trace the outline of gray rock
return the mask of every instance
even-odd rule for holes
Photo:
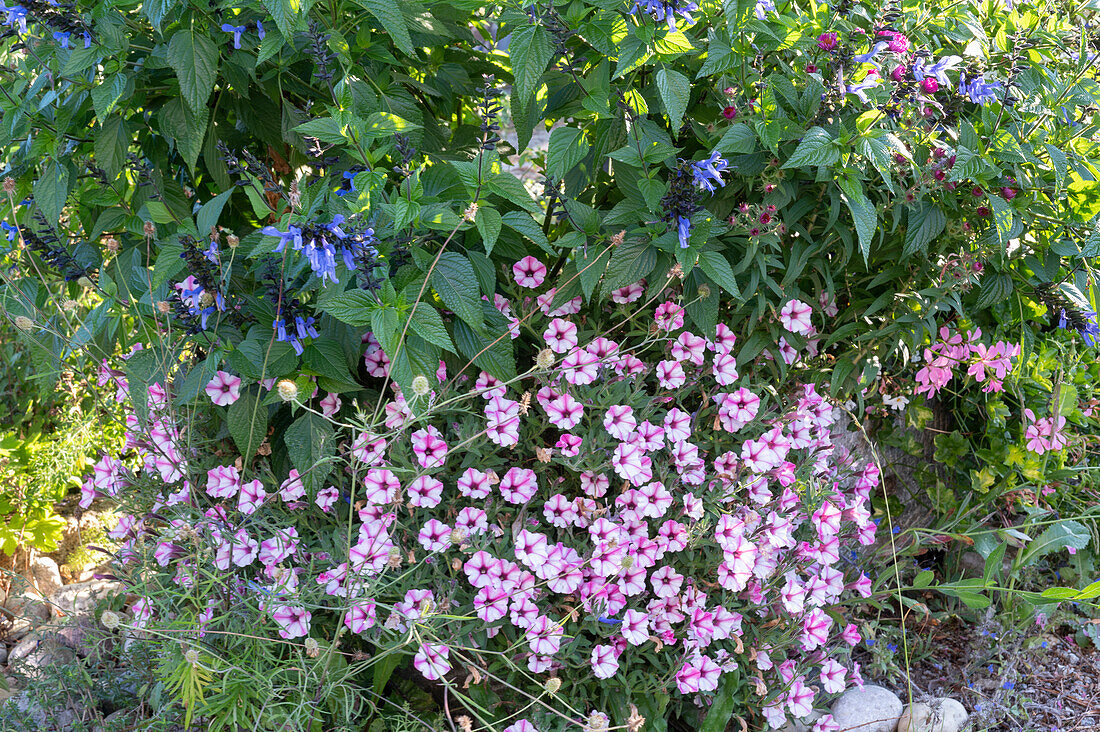
[[[10,698],[6,703],[14,706],[24,726],[16,729],[35,730],[56,730],[60,732],[70,730],[77,720],[78,716],[73,710],[68,708],[52,709],[45,708],[39,700],[34,697],[30,691],[24,691]]]
[[[861,689],[855,687],[843,693],[834,703],[831,710],[835,721],[839,727],[847,732],[895,732],[899,718],[903,710],[903,703],[896,694],[880,686],[867,684]]]
[[[928,703],[917,703],[906,709],[899,720],[897,732],[959,732],[965,724],[969,715],[961,703],[951,698],[941,698]]]
[[[63,583],[58,565],[52,558],[41,556],[34,559],[30,567],[30,574],[42,595],[48,597],[61,589]]]
[[[0,644],[0,666],[7,664],[9,653],[8,649],[6,645]]]
[[[122,585],[118,582],[103,580],[90,580],[90,581],[66,585],[51,595],[50,601],[58,611],[65,615],[78,615],[91,614],[95,609],[96,604],[99,600],[122,591]]]

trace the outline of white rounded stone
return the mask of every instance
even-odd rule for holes
[[[839,727],[847,732],[895,732],[903,709],[903,703],[896,694],[880,686],[865,684],[863,688],[854,687],[843,693],[833,704],[832,711],[834,720]]]

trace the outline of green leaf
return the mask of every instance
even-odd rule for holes
[[[430,276],[431,285],[439,295],[445,305],[461,319],[477,330],[481,330],[484,324],[478,283],[472,264],[462,255],[452,252],[443,252]]]
[[[979,309],[985,309],[1008,298],[1014,290],[1014,284],[1010,275],[998,272],[988,274],[982,278],[980,292],[974,306]]]
[[[1010,233],[1013,227],[1013,210],[1006,200],[998,196],[990,194],[988,197],[994,221],[996,235],[996,239],[1003,251],[1007,246],[1010,238]]]
[[[336,340],[326,339],[315,339],[303,349],[302,360],[303,367],[319,375],[343,384],[354,383],[342,346]]]
[[[236,189],[237,188],[233,187],[219,194],[202,206],[196,216],[198,232],[205,237],[217,223],[221,213],[225,205]]]
[[[144,13],[155,29],[160,30],[161,24],[168,13],[180,0],[143,0],[141,6]]]
[[[188,166],[193,170],[201,151],[210,112],[205,106],[196,114],[181,98],[175,98],[164,104],[156,116],[157,122],[168,137],[174,140],[181,155]],[[264,215],[270,213],[269,209],[264,205]],[[249,186],[246,191],[252,190]]]
[[[640,239],[628,240],[614,249],[601,289],[602,296],[607,296],[611,291],[636,282],[650,274],[657,262],[658,250],[647,241]]]
[[[917,589],[922,589],[928,587],[934,579],[934,572],[927,570],[919,572],[913,581],[913,587]]]
[[[266,436],[268,425],[268,408],[260,404],[255,394],[250,391],[243,391],[239,399],[229,406],[226,415],[227,423],[230,434],[240,453],[247,463],[252,457]]]
[[[482,204],[478,209],[475,218],[475,224],[482,238],[482,243],[487,255],[491,254],[498,238],[502,227],[502,218],[499,212],[492,208]]]
[[[749,127],[742,123],[736,123],[729,126],[715,147],[716,150],[725,155],[738,154],[748,154],[754,152],[756,148],[757,134]]]
[[[486,336],[477,333],[463,321],[455,321],[454,326],[454,338],[460,354],[495,377],[507,381],[516,376],[516,366],[512,348],[512,342],[507,330],[507,324],[502,322],[504,316],[500,316],[495,325]],[[492,308],[486,303],[486,307]]]
[[[126,159],[127,150],[131,140],[127,133],[125,121],[118,115],[114,115],[102,122],[100,130],[94,141],[94,152],[97,163],[107,174],[109,179],[114,181],[122,170]]]
[[[551,245],[540,225],[528,213],[513,211],[502,215],[502,223],[514,230],[533,242],[549,254],[556,254],[556,250]]]
[[[416,53],[411,40],[406,19],[400,9],[402,4],[387,0],[354,0],[360,5],[369,11],[389,34],[398,48],[407,54],[415,57]]]
[[[585,137],[584,131],[574,127],[565,126],[554,129],[550,136],[546,158],[546,168],[549,175],[554,178],[561,179],[585,158],[589,151],[590,146]]]
[[[1056,522],[1047,527],[1039,536],[1027,545],[1019,562],[1021,566],[1028,566],[1040,558],[1053,552],[1068,548],[1079,550],[1087,548],[1092,538],[1092,534],[1087,527],[1075,520],[1065,519]]]
[[[942,233],[946,225],[946,217],[940,207],[925,201],[907,209],[907,220],[904,246],[901,257],[907,257],[919,251],[926,252],[929,244]]]
[[[305,412],[284,432],[284,441],[292,464],[298,471],[304,486],[312,493],[321,488],[325,478],[332,472],[333,464],[329,458],[335,456],[335,437],[332,425],[321,416],[310,412]]]
[[[721,686],[715,695],[714,700],[703,721],[700,732],[725,732],[730,721],[739,703],[739,697],[737,693],[738,687],[741,682],[741,677],[737,674],[724,674]]]
[[[438,311],[430,305],[422,302],[418,304],[412,312],[409,321],[412,331],[425,340],[453,353],[458,354],[455,346]]]
[[[509,52],[514,80],[514,93],[522,99],[535,92],[539,81],[552,56],[552,50],[546,30],[540,25],[532,24],[513,32],[509,47]]]
[[[687,77],[678,72],[662,67],[657,71],[656,78],[657,87],[669,119],[671,129],[674,131],[679,129],[690,98],[690,83]]]
[[[699,256],[699,266],[709,277],[738,302],[742,302],[742,296],[728,260],[718,252],[702,252]],[[716,297],[718,293],[712,293],[712,297]]]
[[[783,168],[808,167],[823,165],[831,165],[839,161],[840,153],[834,143],[832,135],[822,127],[816,126],[808,130],[790,158],[784,163]]]
[[[360,327],[370,325],[372,311],[378,307],[377,303],[367,292],[360,290],[354,290],[349,292],[339,294],[327,299],[319,306],[322,311],[351,326]]]
[[[92,87],[91,95],[97,119],[102,123],[107,119],[126,90],[127,84],[127,77],[122,74],[113,74],[102,82]]]
[[[195,112],[205,109],[207,100],[213,88],[217,76],[218,62],[218,49],[208,35],[197,33],[195,27],[192,25],[176,32],[169,41],[167,56],[169,63],[176,72],[182,94],[191,110]]]
[[[858,238],[860,250],[865,260],[868,260],[871,243],[877,226],[877,210],[863,191],[862,183],[857,179],[850,177],[845,177],[838,180],[839,185],[844,194],[844,200],[852,214]]]
[[[34,182],[33,189],[35,202],[48,222],[52,225],[57,225],[69,193],[69,172],[67,167],[57,162],[51,162],[44,168],[40,177]]]
[[[268,10],[280,33],[285,38],[290,39],[294,37],[295,32],[303,28],[300,0],[262,0],[264,5]]]

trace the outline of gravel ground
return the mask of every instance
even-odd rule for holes
[[[1061,628],[1033,628],[1031,634],[1013,633],[1003,636],[999,632],[953,619],[927,630],[931,654],[914,665],[911,672],[914,701],[920,701],[926,696],[950,696],[962,702],[971,713],[970,728],[976,732],[1068,732],[1100,729],[1100,655],[1094,647],[1082,648]]]

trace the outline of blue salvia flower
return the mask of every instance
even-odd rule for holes
[[[217,243],[211,239],[208,249],[202,252],[209,262],[216,264],[218,263],[218,253],[219,251]]]
[[[755,7],[755,14],[758,20],[765,20],[767,12],[776,12],[776,7],[773,0],[757,0]]]
[[[303,227],[290,225],[287,232],[282,232],[273,226],[267,226],[262,229],[263,234],[280,238],[280,242],[274,251],[281,253],[289,242],[295,251],[304,250],[313,272],[322,279],[323,283],[330,279],[335,283],[339,283],[336,273],[336,256],[340,255],[349,269],[355,269],[355,257],[363,243],[362,237],[349,237],[341,227],[345,220],[344,216],[336,215],[330,223],[318,226],[310,225]]]
[[[16,5],[7,7],[0,3],[0,12],[5,13],[7,17],[2,24],[12,26],[18,26],[23,33],[27,33],[27,18],[28,12],[26,8],[20,5]]]
[[[236,50],[241,48],[240,41],[241,35],[245,32],[246,28],[245,26],[234,26],[227,23],[221,24],[221,30],[227,33],[233,33],[233,46]]]
[[[86,31],[82,34],[84,42],[84,48],[86,49],[90,48],[92,44],[92,40],[89,32]]]
[[[18,233],[18,228],[10,224],[6,221],[2,221],[0,224],[0,228],[7,232],[6,239],[10,242],[14,240]]]
[[[880,41],[875,43],[871,50],[864,54],[857,55],[853,56],[853,61],[857,63],[873,63],[877,68],[878,64],[874,63],[873,60],[879,53],[890,44],[886,41]]]
[[[674,33],[677,29],[676,20],[677,16],[683,19],[688,26],[693,25],[695,21],[690,14],[699,9],[696,2],[682,0],[636,0],[631,12],[641,12],[651,15],[655,20],[666,22],[670,31]]]
[[[996,100],[996,96],[994,90],[1001,87],[1001,82],[985,82],[983,73],[968,82],[964,73],[960,77],[959,94],[968,96],[976,103],[983,105]]]
[[[691,231],[691,222],[689,218],[685,216],[677,216],[677,223],[678,237],[681,248],[688,248]]]
[[[596,619],[602,623],[613,625],[622,624],[623,620],[604,616],[600,616]]]
[[[1080,333],[1089,346],[1095,347],[1100,337],[1100,323],[1097,319],[1097,312],[1081,310],[1072,321],[1067,316],[1066,310],[1062,309],[1060,317],[1058,327],[1064,329],[1074,329]]]
[[[923,58],[915,60],[913,67],[913,73],[915,78],[918,82],[927,77],[934,77],[940,85],[947,86],[951,83],[945,72],[953,69],[962,61],[961,57],[952,55],[943,58],[930,65],[925,65]]]
[[[878,74],[870,75],[861,82],[851,85],[846,85],[846,92],[856,96],[866,104],[870,101],[865,91],[879,85],[883,81]]]
[[[257,28],[257,32],[258,36],[261,41],[265,38],[266,33],[261,21],[257,20],[256,22]]]
[[[342,175],[343,179],[348,183],[345,184],[349,187],[342,187],[336,191],[336,195],[342,197],[351,192],[359,192],[354,183],[355,172],[350,171],[345,171]]]
[[[300,341],[306,338],[318,338],[319,334],[314,327],[315,319],[311,316],[307,318],[300,315],[294,317],[293,329],[288,330],[286,321],[281,312],[273,323],[273,327],[276,332],[276,340],[280,342],[286,342],[290,344],[298,355],[302,354],[304,349]]]
[[[53,39],[59,42],[61,47],[65,49],[69,48],[71,33],[69,32],[56,31],[52,33]]]
[[[717,188],[726,185],[721,174],[730,168],[728,162],[721,157],[719,153],[715,150],[708,159],[696,162],[692,164],[693,179],[695,184],[713,193]]]

